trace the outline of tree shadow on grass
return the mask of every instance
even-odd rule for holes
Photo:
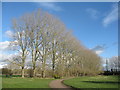
[[[81,82],[93,83],[105,83],[108,84],[106,83],[111,84],[120,84],[120,82],[116,81],[83,81]]]

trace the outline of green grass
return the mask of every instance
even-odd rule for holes
[[[2,87],[5,88],[49,88],[49,83],[54,79],[47,79],[33,78],[2,78]]]
[[[90,77],[84,76],[82,77],[74,78],[67,80],[64,81],[64,84],[71,86],[75,88],[118,88],[118,86],[120,83],[118,84],[118,76],[98,76]]]

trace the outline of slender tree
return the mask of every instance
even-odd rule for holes
[[[21,63],[20,63],[22,70],[22,76],[24,79],[24,70],[26,58],[28,54],[28,49],[27,51],[29,41],[28,43],[28,29],[27,25],[23,22],[25,18],[23,17],[22,17],[18,19],[14,19],[13,22],[13,28],[15,32],[14,36],[13,37],[17,44],[17,48],[20,54],[19,57],[21,59]]]

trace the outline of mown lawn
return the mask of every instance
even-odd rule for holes
[[[66,79],[63,83],[67,85],[71,86],[75,88],[118,88],[120,86],[120,82],[118,80],[118,76],[98,76],[90,77],[84,76],[82,77],[74,78],[67,80]]]
[[[2,81],[2,88],[49,88],[49,83],[54,79],[46,79],[32,78],[23,78],[25,79],[21,78],[17,78],[13,77],[14,78],[3,78]]]

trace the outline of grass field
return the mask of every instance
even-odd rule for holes
[[[3,78],[2,81],[2,88],[49,88],[49,85],[50,81],[54,80],[52,79],[44,79],[34,78],[36,79],[32,78],[23,78],[25,79],[21,78],[16,78],[12,77],[14,78]]]
[[[67,85],[71,86],[75,88],[118,88],[118,84],[120,86],[120,82],[118,83],[118,76],[100,76],[90,77],[84,76],[82,77],[74,78],[67,80],[66,79],[63,83]]]

